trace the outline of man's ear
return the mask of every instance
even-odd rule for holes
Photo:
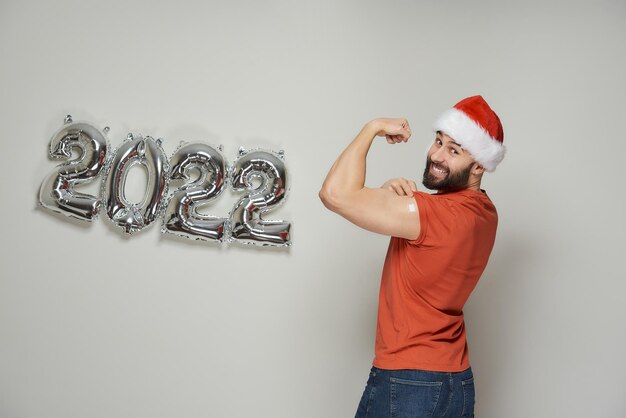
[[[484,173],[485,169],[484,167],[477,162],[475,162],[471,170],[472,174],[477,175],[481,175]]]

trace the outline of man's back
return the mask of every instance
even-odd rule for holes
[[[421,232],[417,240],[391,239],[382,275],[374,366],[383,369],[418,369],[451,372],[463,371],[469,367],[464,321],[462,309],[485,267],[494,244],[497,224],[497,211],[485,193],[472,190],[431,195],[419,192],[414,193],[420,214]]]

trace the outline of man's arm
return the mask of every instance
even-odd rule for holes
[[[420,232],[419,212],[413,196],[400,196],[396,193],[386,188],[371,189],[364,186],[367,154],[373,141],[376,136],[385,136],[390,144],[405,142],[409,139],[411,132],[406,119],[377,119],[366,124],[357,136],[339,157],[330,170],[323,184],[319,194],[322,201],[327,208],[345,218],[356,225],[373,232],[409,239],[416,239]]]

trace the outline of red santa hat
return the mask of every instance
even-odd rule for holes
[[[477,95],[463,99],[452,108],[445,111],[438,117],[433,126],[434,130],[443,132],[458,143],[472,155],[476,161],[484,167],[486,171],[492,172],[504,157],[506,150],[503,144],[504,135],[502,125],[498,116],[481,96]]]

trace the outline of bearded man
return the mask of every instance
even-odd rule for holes
[[[467,346],[463,308],[487,264],[496,237],[497,215],[495,207],[481,185],[483,174],[494,170],[504,157],[503,130],[499,117],[481,96],[471,96],[441,114],[434,124],[435,138],[429,150],[423,177],[424,186],[437,192],[433,194],[418,192],[415,183],[404,179],[389,180],[380,188],[365,188],[366,156],[375,137],[385,137],[390,144],[406,142],[412,134],[407,119],[376,119],[366,124],[332,166],[320,191],[320,198],[326,207],[351,222],[370,231],[391,236],[381,280],[374,362],[355,417],[473,417],[475,398],[474,382]]]

